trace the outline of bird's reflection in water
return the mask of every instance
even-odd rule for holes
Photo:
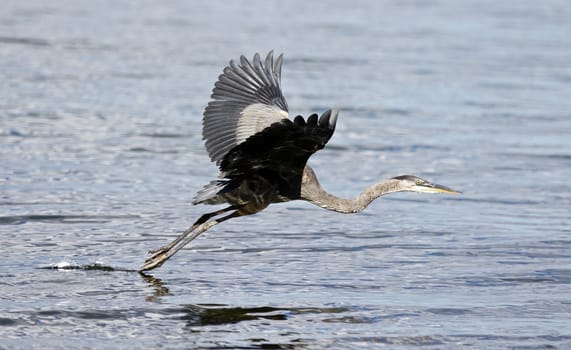
[[[154,291],[153,294],[145,298],[146,301],[151,302],[157,302],[159,297],[168,296],[172,295],[169,290],[164,284],[161,279],[152,276],[141,272],[138,272]]]
[[[255,307],[251,308],[235,307],[229,307],[223,304],[201,304],[199,305],[191,304],[189,305],[182,305],[183,311],[187,314],[181,318],[187,321],[188,326],[198,326],[213,325],[237,323],[243,321],[262,319],[275,320],[284,320],[287,318],[285,313],[290,311],[271,307]],[[172,295],[161,279],[152,276],[141,272],[140,274],[153,290],[153,294],[144,299],[149,302],[157,302],[160,297]]]
[[[223,304],[185,304],[175,308],[168,310],[169,315],[175,314],[177,319],[184,321],[186,326],[193,333],[202,332],[201,327],[212,326],[220,326],[239,323],[245,321],[284,321],[289,318],[298,316],[304,314],[336,314],[350,312],[350,309],[341,307],[329,307],[325,308],[319,307],[288,307],[282,308],[266,306],[252,307],[234,307]],[[252,349],[288,349],[303,348],[307,344],[301,339],[296,337],[285,343],[275,343],[269,340],[263,338],[247,339],[252,342]],[[173,296],[162,280],[144,273],[139,273],[153,290],[153,294],[145,298],[147,302],[158,302],[159,297],[168,296]]]

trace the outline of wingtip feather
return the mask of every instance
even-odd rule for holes
[[[339,110],[337,109],[332,109],[330,113],[331,113],[331,115],[329,119],[329,125],[330,129],[334,130],[336,126],[337,118],[338,120]]]
[[[332,130],[336,129],[335,128],[339,112],[339,110],[335,109],[330,109],[323,113],[319,119],[319,125],[322,126],[327,126]]]

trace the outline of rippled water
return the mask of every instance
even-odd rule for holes
[[[569,96],[571,80],[571,9],[565,1],[446,1],[316,2],[146,2],[6,1],[0,14],[0,255],[0,348],[279,348],[556,348],[571,348],[571,213],[571,100]],[[351,197],[378,179],[411,173],[463,191],[462,197],[398,194],[381,199],[357,216],[331,213],[305,203],[287,203],[268,208],[264,213],[220,224],[148,276],[136,273],[148,250],[166,244],[210,207],[190,205],[194,193],[218,174],[202,147],[200,118],[216,78],[230,58],[271,50],[285,53],[282,84],[292,112],[304,114],[333,107],[342,109],[337,130],[328,147],[310,159],[324,186],[333,193]]]

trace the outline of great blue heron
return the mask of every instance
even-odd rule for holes
[[[257,213],[271,204],[295,200],[304,200],[326,209],[342,213],[356,213],[362,211],[374,200],[380,196],[391,193],[405,191],[428,193],[460,193],[447,187],[431,183],[416,176],[404,175],[381,181],[369,187],[354,199],[339,198],[327,192],[321,187],[313,170],[306,163],[311,155],[324,147],[333,134],[338,116],[338,110],[328,110],[318,118],[317,114],[310,115],[305,121],[301,115],[288,120],[288,106],[280,88],[282,55],[274,61],[273,52],[269,52],[263,63],[257,53],[251,62],[241,55],[239,63],[231,61],[218,78],[203,116],[203,137],[210,159],[217,164],[221,172],[219,179],[213,181],[198,192],[192,203],[216,204],[229,203],[228,207],[202,215],[195,223],[169,244],[151,252],[140,271],[150,270],[160,266],[178,251],[202,233],[217,224],[229,219]],[[218,217],[229,211],[228,215]]]

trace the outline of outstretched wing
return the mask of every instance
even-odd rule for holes
[[[203,114],[203,137],[209,155],[212,161],[219,164],[223,158],[231,149],[240,144],[253,135],[276,122],[288,118],[288,110],[287,103],[280,89],[281,75],[281,68],[283,59],[281,54],[274,62],[273,51],[270,51],[263,62],[257,52],[251,62],[241,55],[239,64],[232,60],[219,77],[213,90],[210,101]]]
[[[229,151],[220,163],[220,169],[224,178],[231,179],[245,179],[255,175],[264,177],[277,184],[281,195],[292,199],[299,198],[303,170],[310,156],[317,151],[323,148],[334,132],[338,114],[337,110],[328,110],[318,119],[317,114],[310,115],[306,121],[299,115],[292,121],[285,119],[275,123],[252,136]]]

